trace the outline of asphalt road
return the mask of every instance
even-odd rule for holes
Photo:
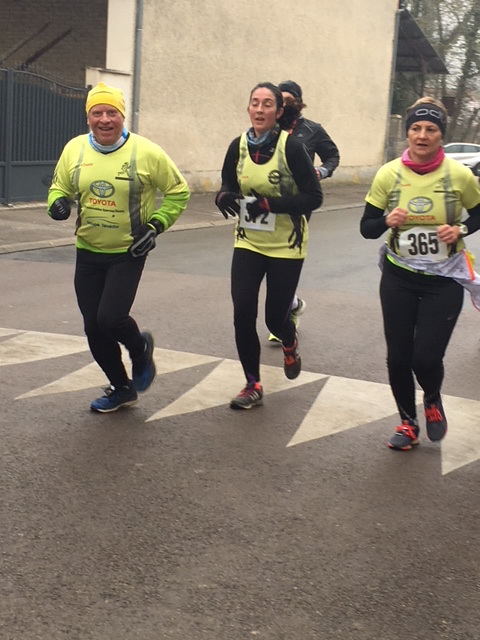
[[[358,232],[359,208],[326,211],[312,220],[310,245],[299,292],[308,305],[299,330],[304,372],[294,384],[283,377],[280,349],[268,345],[261,311],[262,359],[266,397],[264,406],[247,412],[231,412],[225,399],[232,390],[239,391],[243,383],[234,345],[229,280],[233,228],[222,226],[165,234],[149,259],[133,311],[137,321],[155,332],[160,376],[135,407],[110,415],[93,414],[87,409],[101,382],[85,343],[72,285],[75,249],[70,246],[0,255],[2,285],[0,333],[2,484],[0,540],[2,555],[0,590],[0,638],[7,640],[245,640],[252,637],[261,640],[476,640],[480,639],[479,500],[479,421],[480,317],[467,300],[447,355],[445,384],[450,430],[442,446],[423,439],[419,448],[408,453],[392,452],[384,445],[398,420],[389,392],[378,294],[377,250],[381,241],[365,241]],[[480,256],[480,238],[472,237],[467,244]]]

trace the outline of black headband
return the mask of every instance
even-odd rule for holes
[[[406,133],[412,125],[412,124],[418,121],[429,121],[437,125],[440,129],[443,136],[446,131],[446,118],[441,110],[433,104],[429,103],[423,103],[418,105],[407,114],[406,121]]]

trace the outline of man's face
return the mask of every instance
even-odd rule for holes
[[[295,98],[291,93],[284,91],[283,90],[282,94],[284,102],[284,105],[294,105],[295,103]]]
[[[118,110],[110,105],[102,104],[91,107],[87,118],[88,124],[95,138],[99,144],[106,146],[114,144],[121,136],[124,124],[124,117]]]

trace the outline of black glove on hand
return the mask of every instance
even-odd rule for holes
[[[234,217],[240,213],[240,206],[238,202],[239,199],[243,199],[243,195],[238,193],[230,192],[221,192],[216,196],[215,203],[218,208],[227,220],[229,215]]]
[[[53,202],[49,210],[49,214],[52,219],[57,220],[65,220],[69,218],[71,211],[71,206],[69,200],[65,197],[60,197]]]
[[[144,256],[156,246],[156,235],[160,232],[155,224],[151,223],[147,223],[138,227],[136,231],[132,234],[133,238],[133,242],[129,249],[130,255],[135,258]]]
[[[254,189],[250,189],[252,194],[257,200],[251,203],[247,203],[246,207],[249,217],[254,222],[256,218],[260,216],[270,212],[270,208],[269,203],[267,198],[260,195]]]

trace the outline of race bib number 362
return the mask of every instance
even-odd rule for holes
[[[244,228],[259,231],[264,231],[273,232],[275,229],[275,214],[266,212],[257,217],[254,222],[250,217],[246,207],[247,203],[255,202],[256,198],[252,197],[246,197],[240,200],[240,226]]]
[[[445,260],[448,256],[448,246],[440,240],[437,234],[436,228],[420,227],[415,227],[401,233],[399,237],[399,247],[400,255],[407,258],[427,259],[438,261]]]

